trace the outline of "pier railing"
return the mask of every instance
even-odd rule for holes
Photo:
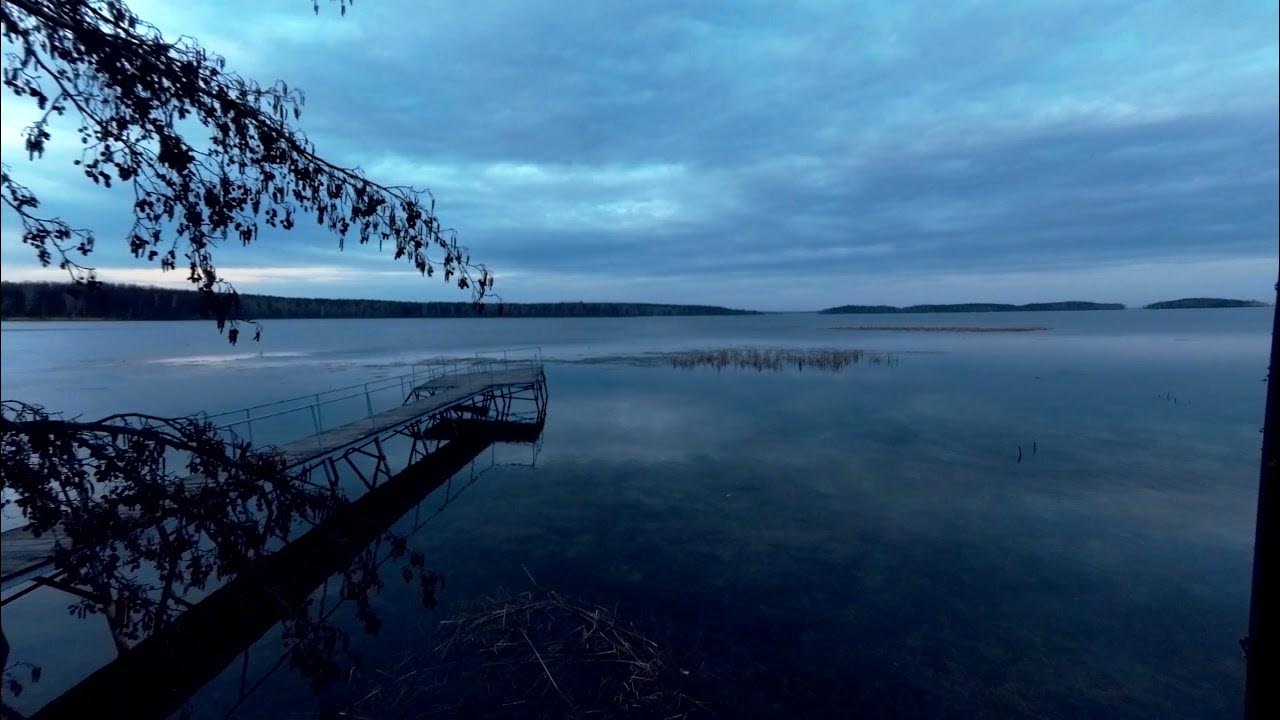
[[[409,372],[390,377],[205,416],[229,443],[248,441],[256,445],[273,445],[315,437],[328,430],[365,419],[372,424],[377,414],[419,398],[431,388],[446,387],[481,374],[494,374],[523,367],[536,367],[542,364],[541,348],[530,347],[483,352],[467,357],[451,357],[411,364]]]

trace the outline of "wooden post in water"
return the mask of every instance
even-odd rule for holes
[[[1248,635],[1244,643],[1246,657],[1245,720],[1259,720],[1278,717],[1277,689],[1275,639],[1275,626],[1277,609],[1280,599],[1275,589],[1280,580],[1275,571],[1277,557],[1276,534],[1280,517],[1277,478],[1280,473],[1280,440],[1277,436],[1280,419],[1280,331],[1280,278],[1276,286],[1276,303],[1273,307],[1273,320],[1260,469],[1250,613]],[[1273,674],[1269,677],[1263,677],[1268,671]]]

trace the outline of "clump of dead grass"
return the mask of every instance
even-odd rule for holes
[[[672,367],[686,369],[700,367],[748,369],[763,371],[803,370],[808,369],[832,372],[840,372],[852,365],[865,362],[876,365],[896,365],[897,358],[889,353],[852,349],[739,348],[720,348],[722,349],[682,351],[668,354]]]
[[[380,670],[367,680],[368,691],[344,713],[343,717],[364,719],[436,717],[497,718],[624,718],[639,717],[684,718],[697,716],[702,706],[680,691],[688,673],[668,666],[658,645],[606,607],[574,600],[555,592],[541,589],[484,601],[440,625],[434,646],[426,658],[410,655],[394,667]]]

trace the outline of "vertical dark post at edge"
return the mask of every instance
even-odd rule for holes
[[[1273,321],[1260,469],[1249,628],[1246,646],[1247,660],[1245,698],[1245,719],[1249,720],[1276,717],[1276,677],[1268,681],[1262,676],[1267,669],[1275,671],[1275,628],[1277,598],[1274,590],[1280,579],[1275,572],[1277,525],[1280,521],[1276,483],[1280,470],[1280,441],[1276,438],[1280,421],[1280,298],[1280,280],[1277,281],[1276,304],[1273,308]]]

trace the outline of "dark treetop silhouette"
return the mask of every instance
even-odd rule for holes
[[[3,81],[9,92],[32,99],[43,114],[23,132],[29,159],[41,158],[51,137],[50,118],[71,113],[78,118],[82,153],[75,162],[89,181],[109,187],[118,182],[132,189],[134,222],[125,239],[133,255],[172,270],[184,263],[190,281],[205,297],[221,331],[229,322],[228,340],[236,342],[240,317],[234,289],[217,271],[213,249],[229,239],[246,245],[258,238],[261,223],[288,231],[305,215],[338,236],[340,248],[350,236],[364,244],[391,245],[396,259],[403,259],[426,276],[437,270],[478,302],[493,289],[493,275],[458,244],[455,232],[442,226],[429,191],[374,183],[358,169],[341,167],[321,158],[303,133],[289,124],[300,117],[304,94],[281,81],[266,87],[226,70],[224,59],[205,50],[189,37],[167,41],[155,27],[137,18],[122,0],[6,0],[0,7],[0,29],[9,47]],[[78,282],[94,283],[94,270],[82,263],[95,247],[94,231],[40,213],[40,199],[16,179],[11,165],[4,164],[1,193],[5,207],[23,222],[22,240],[45,266],[56,263]],[[187,136],[196,124],[208,134],[197,142]]]

